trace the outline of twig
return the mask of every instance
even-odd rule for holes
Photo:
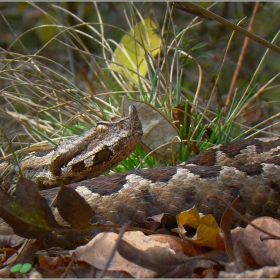
[[[230,103],[231,103],[233,94],[233,90],[241,68],[243,60],[244,60],[245,52],[246,52],[249,41],[249,37],[246,37],[238,60],[237,64],[232,80],[228,94],[225,105],[223,113],[226,115],[228,111]],[[255,5],[250,22],[248,27],[248,31],[251,32],[254,20],[255,20],[256,14],[259,6],[259,2],[256,2]]]
[[[251,32],[247,31],[247,30],[239,26],[238,26],[227,20],[210,11],[205,9],[194,3],[190,2],[185,2],[184,4],[188,7],[200,13],[204,16],[210,18],[219,22],[232,29],[233,29],[242,34],[270,49],[276,51],[274,52],[280,53],[280,47],[279,47],[260,37]]]

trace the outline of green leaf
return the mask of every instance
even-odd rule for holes
[[[12,266],[10,270],[10,272],[15,273],[19,272],[21,269],[23,265],[21,264],[17,264],[13,266]]]
[[[32,267],[33,266],[29,263],[24,263],[26,264],[23,264],[19,272],[21,273],[25,273],[29,272]]]

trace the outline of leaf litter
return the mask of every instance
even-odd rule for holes
[[[268,277],[279,277],[280,273],[279,265],[280,259],[280,241],[257,229],[250,224],[245,228],[239,228],[231,229],[231,221],[238,199],[232,204],[233,208],[225,211],[219,228],[214,219],[211,215],[204,216],[193,208],[178,214],[177,219],[177,229],[170,230],[171,217],[167,212],[151,217],[147,217],[146,225],[149,230],[153,230],[155,234],[146,236],[141,231],[126,232],[117,245],[118,235],[112,232],[104,232],[98,234],[83,246],[78,247],[73,251],[60,248],[52,248],[54,243],[46,250],[42,250],[49,237],[55,237],[59,244],[70,233],[75,232],[79,233],[95,227],[90,221],[94,213],[86,201],[72,188],[62,185],[56,200],[56,207],[64,221],[63,225],[54,218],[53,212],[45,198],[41,196],[35,183],[20,176],[14,198],[0,187],[0,215],[13,230],[14,234],[8,234],[10,228],[0,221],[1,233],[0,237],[1,251],[1,258],[0,277],[21,277],[22,272],[29,277],[67,277],[90,278],[103,276],[113,278],[133,277],[142,278],[164,277],[173,278],[181,277],[198,278],[210,277],[219,278]],[[280,231],[279,221],[269,217],[261,217],[251,222],[276,236]],[[164,142],[170,142],[176,135],[176,130],[170,130],[173,125],[160,119],[159,123],[166,127],[170,132]],[[146,103],[133,104],[139,107],[143,106],[146,115],[155,114],[160,118],[165,118],[160,112],[153,112],[154,108],[147,109]],[[29,268],[12,272],[14,266]],[[109,264],[108,261],[114,251],[116,252]],[[167,155],[171,162],[172,152]],[[147,130],[152,129],[147,122]],[[105,266],[109,269],[103,273]],[[28,271],[31,265],[32,269]]]
[[[130,277],[142,278],[167,277],[232,277],[275,277],[280,275],[278,267],[280,262],[280,241],[268,235],[249,225],[245,228],[238,227],[230,231],[230,224],[232,213],[227,209],[221,222],[222,230],[228,234],[223,234],[211,216],[204,216],[193,209],[180,213],[177,217],[178,227],[182,238],[175,236],[174,230],[168,234],[156,234],[147,236],[140,232],[126,232],[121,240],[104,276],[117,278]],[[18,276],[21,272],[14,273],[9,270],[14,266],[27,264],[33,266],[28,275],[38,273],[43,277],[57,277],[65,273],[69,277],[96,277],[100,276],[116,243],[119,234],[111,232],[100,233],[84,246],[77,247],[74,251],[63,251],[59,247],[54,255],[46,252],[40,254],[44,240],[51,234],[64,232],[68,228],[79,231],[90,226],[90,218],[94,214],[85,200],[73,189],[63,185],[57,197],[57,207],[61,215],[71,225],[66,227],[57,223],[48,204],[31,181],[25,178],[20,178],[17,187],[16,197],[13,197],[0,188],[0,196],[3,202],[0,207],[2,216],[18,235],[1,235],[2,246],[16,249],[12,251],[7,251],[0,270],[1,277],[9,277]],[[276,235],[280,230],[279,221],[269,217],[262,217],[253,221],[254,224]],[[201,225],[211,226],[209,229],[203,229],[199,244],[195,238],[186,238],[184,230],[185,225],[194,227],[198,232]],[[147,219],[156,223],[155,230],[162,222],[165,228],[170,219],[167,213]],[[226,250],[225,239],[230,239],[232,243],[232,252],[229,256]],[[38,259],[38,266],[33,264]],[[214,225],[214,233],[210,228]]]

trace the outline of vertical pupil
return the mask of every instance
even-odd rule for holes
[[[101,134],[105,133],[107,130],[105,126],[103,125],[99,125],[98,128],[98,132]]]

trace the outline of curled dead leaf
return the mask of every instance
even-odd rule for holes
[[[241,239],[246,249],[253,259],[258,265],[262,267],[267,265],[272,266],[280,265],[280,240],[269,238],[269,236],[249,225],[245,229],[241,228],[237,228],[232,230],[232,234],[233,242],[237,242],[236,241]],[[270,217],[261,217],[256,219],[252,222],[259,227],[264,229],[269,232],[276,234],[279,234],[280,230],[280,222],[277,220]],[[264,236],[268,238],[267,240],[262,240]]]
[[[129,105],[133,105],[137,108],[138,116],[142,124],[143,136],[141,142],[142,148],[147,152],[153,151],[152,155],[163,160],[173,163],[174,155],[178,157],[180,149],[180,145],[176,139],[176,137],[179,137],[179,132],[175,125],[162,113],[150,104],[142,101],[137,101],[129,99],[124,98],[123,103],[123,111],[126,116],[128,112]],[[159,148],[158,147],[163,145],[163,147]],[[175,138],[175,143],[173,144]]]
[[[185,238],[189,241],[197,245],[210,247],[213,248],[217,248],[216,239],[217,241],[217,236],[221,231],[215,219],[212,215],[204,215],[198,212],[195,206],[187,211],[182,212],[176,216],[178,227],[181,234],[181,237]],[[196,234],[191,238],[184,236],[185,231],[184,226],[186,226],[197,229]]]

